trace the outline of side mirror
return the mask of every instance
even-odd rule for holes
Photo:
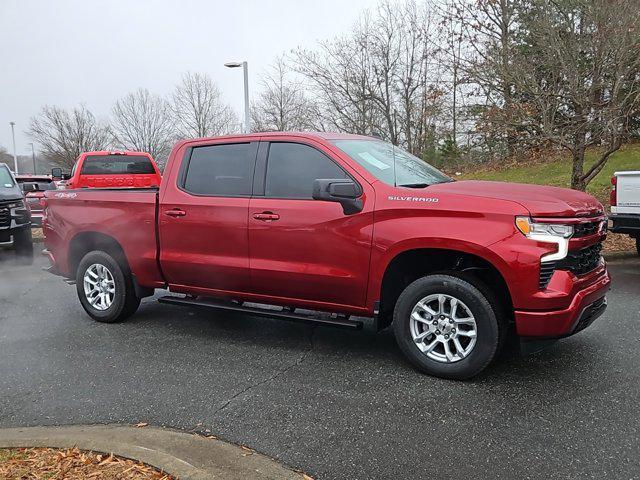
[[[62,178],[63,172],[62,174],[62,169],[59,167],[55,167],[51,169],[51,176],[55,178]]]
[[[313,184],[313,199],[340,203],[343,208],[343,212],[347,215],[358,213],[363,210],[363,201],[359,198],[362,194],[362,189],[357,183],[350,179],[316,179]]]

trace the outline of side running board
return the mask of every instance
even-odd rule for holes
[[[161,297],[157,300],[161,303],[183,306],[210,308],[217,310],[235,312],[293,321],[321,324],[342,328],[353,329],[358,330],[363,328],[369,319],[361,317],[355,317],[352,319],[348,316],[339,314],[304,310],[300,313],[296,313],[296,310],[288,307],[279,307],[249,303],[226,302],[200,297],[199,298],[172,296],[171,295]]]

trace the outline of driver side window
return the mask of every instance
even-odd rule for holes
[[[308,145],[288,142],[272,142],[269,147],[266,173],[265,196],[271,198],[312,199],[313,183],[315,179],[344,179],[349,178],[342,168],[325,155],[316,149]]]

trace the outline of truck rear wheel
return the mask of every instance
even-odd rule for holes
[[[124,320],[133,314],[139,306],[141,300],[136,294],[134,285],[130,273],[119,264],[112,256],[105,252],[96,250],[88,253],[83,257],[79,264],[76,275],[76,284],[78,297],[85,311],[94,319],[100,322],[113,323]]]
[[[501,340],[504,336],[504,326],[497,317],[495,309],[489,300],[482,292],[486,287],[473,285],[473,280],[446,274],[437,274],[421,278],[408,285],[399,297],[394,310],[393,328],[398,345],[411,362],[425,373],[440,377],[461,380],[471,378],[484,370],[497,354]]]

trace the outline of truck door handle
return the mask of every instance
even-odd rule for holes
[[[279,219],[280,218],[278,214],[268,211],[264,211],[266,212],[258,213],[254,213],[253,216],[254,219],[265,221],[274,221]]]
[[[174,217],[182,217],[186,215],[186,212],[183,210],[176,208],[175,209],[169,210],[164,211],[165,215],[171,216]]]

